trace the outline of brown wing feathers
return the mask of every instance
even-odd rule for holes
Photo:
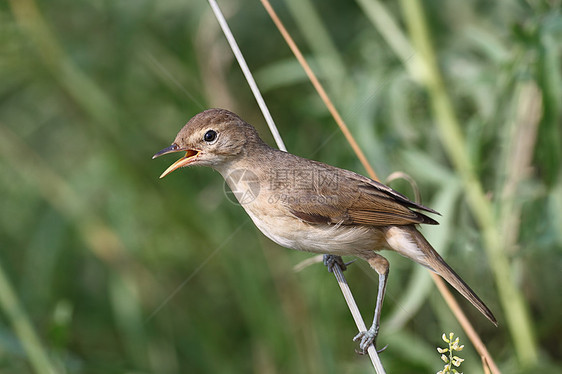
[[[359,197],[356,204],[350,207],[349,212],[350,216],[355,219],[355,223],[379,226],[382,225],[403,225],[424,223],[431,224],[437,224],[437,222],[429,217],[419,212],[409,209],[410,208],[420,209],[436,213],[436,212],[409,200],[404,196],[383,185],[385,190],[378,189],[376,185],[361,185],[359,188]]]
[[[437,224],[435,220],[419,212],[409,209],[412,208],[439,214],[430,209],[409,200],[404,196],[386,186],[368,179],[353,179],[346,175],[339,185],[336,201],[328,199],[318,199],[317,196],[328,195],[325,191],[312,191],[310,197],[297,204],[290,204],[289,208],[293,215],[304,221],[314,224],[328,223],[348,225],[357,224],[377,226],[420,224],[418,223]],[[351,179],[347,184],[347,178]]]
[[[331,183],[315,183],[313,189],[306,194],[303,190],[298,191],[300,197],[299,201],[286,202],[292,214],[304,221],[314,224],[330,223],[348,225],[357,224],[377,226],[398,225],[407,225],[424,223],[429,224],[438,224],[436,221],[417,210],[438,214],[436,211],[416,203],[385,185],[353,172],[328,165],[322,163],[293,156],[314,165],[313,169],[328,173],[332,176]]]

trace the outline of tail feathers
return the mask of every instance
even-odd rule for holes
[[[407,256],[437,273],[443,278],[469,301],[485,316],[496,326],[498,325],[496,319],[493,314],[485,304],[465,282],[461,278],[443,259],[433,248],[423,236],[414,226],[403,226],[401,229],[409,232],[411,239],[423,253],[418,255],[414,258]],[[404,254],[402,251],[397,252]]]

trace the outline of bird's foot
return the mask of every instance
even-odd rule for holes
[[[344,262],[341,256],[324,254],[323,259],[323,263],[327,268],[329,272],[333,272],[333,268],[335,264],[339,265],[339,266],[343,272],[347,269],[347,265]]]
[[[371,344],[375,344],[376,339],[379,330],[379,326],[374,325],[368,330],[359,332],[353,339],[353,341],[360,341],[359,347],[360,349],[359,354],[366,354],[367,350]],[[384,351],[385,347],[379,352]]]

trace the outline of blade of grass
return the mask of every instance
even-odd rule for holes
[[[25,178],[31,178],[45,200],[64,216],[70,222],[77,220],[82,223],[76,226],[80,235],[93,254],[111,268],[115,270],[116,276],[122,277],[124,281],[133,284],[139,279],[149,280],[153,287],[158,288],[158,284],[153,279],[152,275],[140,264],[134,261],[118,233],[88,207],[77,192],[40,157],[23,142],[17,135],[13,133],[5,126],[0,126],[0,155],[6,159],[12,165],[19,165],[15,169]],[[136,302],[130,308],[141,310],[140,302],[136,294],[128,293],[128,303]],[[138,329],[143,324],[137,324]]]
[[[328,84],[333,95],[343,91],[341,85],[346,83],[345,76],[347,75],[345,65],[338,52],[337,48],[333,42],[325,25],[310,0],[287,0],[286,4],[311,49],[316,57],[319,66]]]
[[[417,59],[415,52],[406,36],[388,10],[382,2],[375,0],[356,0],[362,10],[392,49],[412,76],[415,78],[421,77],[420,66],[416,61]]]
[[[402,0],[402,7],[406,23],[409,29],[413,44],[421,60],[426,67],[423,81],[427,88],[443,145],[449,157],[462,178],[470,207],[482,231],[486,251],[496,282],[497,289],[520,362],[524,366],[534,365],[538,359],[535,339],[527,309],[521,294],[512,280],[510,265],[505,252],[502,249],[501,241],[498,230],[498,223],[494,215],[491,203],[487,198],[471,164],[460,127],[454,112],[437,66],[436,57],[434,52],[424,16],[423,9],[419,1],[406,1]]]
[[[0,305],[7,316],[27,355],[29,361],[36,373],[44,374],[53,374],[57,372],[31,323],[27,314],[20,302],[8,278],[5,273],[2,265],[0,263]]]
[[[134,362],[138,369],[148,368],[148,359],[147,354],[148,350],[146,338],[142,320],[142,309],[138,299],[138,284],[131,278],[124,278],[118,272],[113,272],[109,280],[109,294],[118,330],[124,343],[123,345],[132,362]]]
[[[11,5],[14,16],[20,27],[34,43],[43,64],[49,69],[60,85],[73,99],[81,108],[93,118],[111,134],[116,136],[118,127],[114,126],[117,117],[117,111],[111,101],[101,88],[77,67],[64,53],[55,36],[44,19],[36,3],[32,0],[11,0]]]

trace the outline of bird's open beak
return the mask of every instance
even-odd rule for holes
[[[185,151],[186,155],[175,162],[171,165],[161,174],[160,178],[166,177],[166,175],[179,168],[186,166],[194,161],[199,153],[197,150],[185,149],[180,148],[177,144],[173,143],[172,145],[168,147],[163,149],[155,154],[152,158],[154,159],[160,156],[171,153]]]

